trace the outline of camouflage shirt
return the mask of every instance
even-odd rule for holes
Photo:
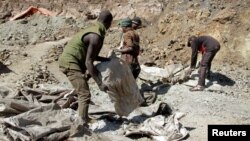
[[[137,56],[139,55],[140,48],[139,44],[140,40],[139,35],[135,33],[136,32],[132,29],[128,31],[123,34],[123,47],[121,48],[125,48],[132,47],[133,49],[134,50],[128,53],[122,53],[121,58],[127,62],[129,64],[139,63],[138,62]]]

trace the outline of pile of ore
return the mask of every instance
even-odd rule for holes
[[[37,88],[39,87],[38,84],[57,84],[59,83],[57,79],[55,78],[53,74],[51,74],[48,70],[46,65],[42,66],[42,65],[35,64],[31,66],[31,72],[29,72],[25,73],[22,79],[18,82],[17,83],[22,87],[24,87]]]
[[[51,63],[55,61],[58,61],[60,55],[62,54],[64,45],[58,44],[60,45],[55,45],[53,48],[49,49],[48,54],[43,57],[46,62],[47,63]]]
[[[8,61],[8,59],[10,56],[11,52],[9,50],[3,49],[4,50],[0,50],[0,62],[1,62],[5,65],[10,65],[11,63],[12,62]]]

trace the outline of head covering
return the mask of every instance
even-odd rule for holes
[[[139,17],[135,17],[132,19],[132,23],[138,25],[136,26],[140,26],[142,23],[141,19]]]
[[[126,19],[122,19],[118,24],[119,26],[124,27],[131,27],[132,25],[132,20],[129,18],[124,18]]]

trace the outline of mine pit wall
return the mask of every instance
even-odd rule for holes
[[[176,40],[181,44],[185,44],[188,36],[193,35],[210,35],[216,38],[220,41],[221,45],[221,49],[215,58],[220,63],[225,63],[236,64],[241,67],[248,66],[245,68],[249,68],[250,64],[248,60],[250,59],[249,50],[249,29],[250,25],[248,24],[250,19],[248,18],[249,12],[250,1],[243,0],[239,1],[216,1],[211,0],[209,1],[205,1],[204,0],[205,4],[199,1],[195,1],[189,2],[182,1],[178,3],[174,2],[169,2],[160,16],[157,23],[158,32],[163,34],[156,39],[160,40],[154,42],[160,42],[166,39],[172,38]]]
[[[80,18],[85,18],[85,13],[90,12],[95,15],[102,9],[107,8],[111,10],[114,16],[114,20],[118,20],[125,17],[130,16],[128,17],[138,16],[142,17],[147,24],[147,28],[140,30],[142,38],[142,46],[153,47],[145,40],[153,40],[154,47],[165,48],[165,41],[174,39],[180,43],[173,46],[178,46],[181,44],[185,44],[188,36],[196,34],[203,35],[209,35],[213,36],[219,40],[222,46],[220,51],[216,57],[215,60],[220,63],[226,63],[235,64],[241,67],[245,66],[250,67],[249,59],[250,59],[249,47],[250,37],[249,33],[250,27],[250,20],[248,15],[250,15],[250,0],[207,0],[202,2],[198,0],[187,1],[183,0],[176,1],[170,0],[156,0],[152,1],[134,0],[125,0],[119,1],[107,0],[109,1],[101,0],[53,0],[5,0],[0,2],[1,13],[10,11],[14,15],[19,12],[26,9],[30,6],[36,6],[46,8],[56,13],[56,15],[62,15],[67,17]],[[188,53],[189,49],[184,48]],[[185,56],[186,58],[190,56]]]

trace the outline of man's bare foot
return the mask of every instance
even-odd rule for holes
[[[204,86],[196,85],[195,87],[188,89],[191,91],[203,91],[204,90]]]

